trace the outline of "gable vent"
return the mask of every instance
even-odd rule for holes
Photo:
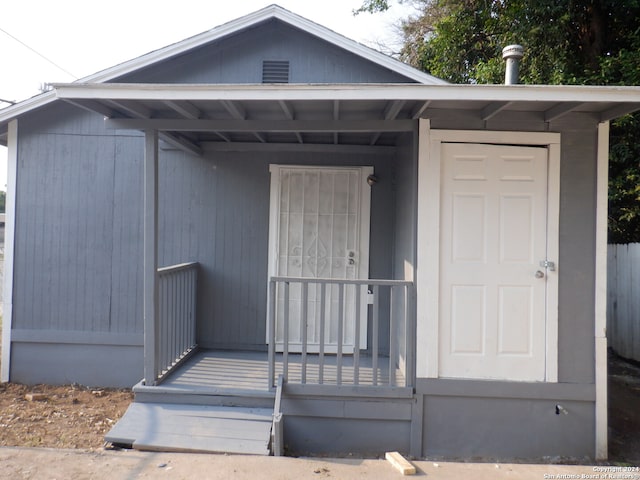
[[[289,83],[289,60],[282,61],[276,60],[265,60],[263,62],[262,83]]]

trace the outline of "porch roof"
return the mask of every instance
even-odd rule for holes
[[[232,145],[297,144],[334,144],[358,146],[386,146],[395,144],[395,138],[400,132],[413,131],[416,119],[431,117],[444,110],[456,110],[484,121],[501,115],[526,114],[531,121],[551,122],[573,112],[588,114],[598,121],[604,122],[640,109],[640,87],[596,86],[482,85],[362,84],[318,84],[252,85],[75,83],[54,85],[56,97],[105,116],[108,127],[116,129],[158,130],[165,140],[177,147],[200,154],[204,143],[228,148]]]

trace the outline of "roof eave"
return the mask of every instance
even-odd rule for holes
[[[126,84],[120,83],[92,84],[53,84],[58,99],[73,99],[166,100],[177,99],[188,100],[399,100],[503,101],[550,102],[607,102],[640,104],[640,87],[601,86],[509,85],[474,85],[374,84],[288,84],[284,85],[244,84],[216,85],[206,84]]]
[[[32,97],[0,110],[0,125],[34,109],[42,106],[56,100],[56,92],[52,91],[49,91]]]
[[[448,82],[420,71],[412,67],[335,32],[289,11],[277,5],[272,5],[216,27],[210,30],[106,69],[78,80],[77,83],[83,83],[106,82],[181,54],[227,36],[275,18],[292,26],[308,32],[337,46],[348,50],[366,59],[400,74],[419,83],[428,84],[448,84]],[[44,94],[36,96],[0,111],[0,124],[29,111],[43,106],[55,100],[55,95]]]

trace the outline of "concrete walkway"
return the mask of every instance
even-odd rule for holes
[[[376,480],[399,479],[404,477],[385,460],[361,459],[300,458],[227,455],[159,453],[132,451],[87,451],[5,447],[0,449],[0,479],[72,479],[76,480],[186,479],[235,480],[264,479],[287,480],[324,479],[367,479]],[[613,467],[512,464],[484,464],[416,461],[417,475],[408,478],[426,477],[430,479],[453,480],[467,479],[474,480],[492,479],[499,480],[582,478],[604,479],[615,478],[640,480],[640,472],[629,472],[597,471]]]

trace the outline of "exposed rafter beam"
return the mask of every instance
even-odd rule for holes
[[[239,102],[230,101],[226,100],[221,100],[220,102],[227,111],[234,119],[239,120],[244,120],[248,117],[246,111]],[[257,132],[250,132],[262,143],[266,143],[266,138],[261,134]]]
[[[231,142],[231,141],[230,137],[227,136],[220,132],[213,132],[226,142]]]
[[[118,116],[118,112],[97,101],[91,100],[84,100],[80,101],[70,100],[65,100],[69,103],[90,112],[95,113],[100,113],[105,117],[110,118]]]
[[[340,114],[340,101],[338,100],[334,100],[333,103],[333,120],[339,120]],[[334,139],[334,144],[339,144],[339,133],[335,131],[333,135]]]
[[[392,120],[396,118],[404,106],[406,102],[404,99],[399,101],[395,101],[389,102],[385,108],[384,115],[384,120]]]
[[[162,140],[175,147],[179,149],[193,154],[197,156],[201,156],[203,152],[200,146],[181,135],[176,135],[168,132],[164,132],[159,134],[159,136]]]
[[[354,145],[314,144],[307,143],[303,144],[293,143],[272,143],[262,144],[255,142],[234,142],[230,143],[220,142],[202,142],[202,147],[205,152],[212,151],[230,152],[230,151],[253,152],[315,152],[338,153],[365,154],[391,154],[397,151],[396,146],[382,146]]]
[[[179,114],[187,118],[193,119],[197,119],[202,117],[202,112],[192,104],[186,101],[165,101],[164,103],[170,108]]]
[[[422,114],[426,111],[432,102],[430,100],[421,103],[417,105],[411,113],[411,118],[415,120],[420,118]]]
[[[402,100],[403,101],[396,101],[388,102],[386,106],[384,111],[383,116],[385,120],[393,120],[397,117],[401,110],[405,106],[406,101]],[[376,132],[371,140],[370,145],[375,145],[381,135],[381,132]]]
[[[610,121],[615,118],[640,110],[640,105],[636,103],[634,104],[621,104],[604,111],[600,115],[600,122]]]
[[[558,104],[544,112],[544,122],[550,122],[559,118],[569,113],[577,107],[583,103],[580,102],[570,102],[566,103],[562,103]]]
[[[488,120],[504,109],[509,106],[513,102],[493,102],[488,105],[482,109],[480,113],[481,119],[485,121]]]
[[[280,106],[286,118],[290,120],[294,120],[295,118],[295,113],[293,108],[288,102],[281,100],[277,102]]]
[[[381,132],[396,132],[413,131],[415,125],[413,120],[340,120],[336,121],[322,120],[213,120],[206,119],[196,120],[150,119],[120,119],[114,118],[105,120],[107,127],[114,129],[127,129],[138,130],[155,129],[161,131],[244,132],[356,132],[364,133]]]
[[[153,114],[152,110],[146,107],[139,102],[137,102],[126,100],[106,100],[105,103],[112,105],[116,109],[120,111],[124,112],[137,118],[151,118]]]
[[[226,100],[221,100],[220,102],[222,105],[233,118],[239,120],[243,120],[247,118],[246,111],[239,102],[237,102]]]
[[[288,120],[294,120],[295,118],[295,111],[291,105],[288,102],[280,100],[282,101],[278,101],[278,103],[283,111],[283,112]],[[297,138],[299,143],[304,143],[301,135],[299,132],[295,132],[295,134]]]
[[[199,156],[202,156],[202,149],[195,143],[187,138],[183,135],[179,135],[167,132],[159,132],[159,137],[168,144],[186,152]],[[149,120],[152,115],[152,111],[141,104],[130,101],[121,101],[107,100],[106,102],[112,105],[120,111],[124,111],[142,121]]]

